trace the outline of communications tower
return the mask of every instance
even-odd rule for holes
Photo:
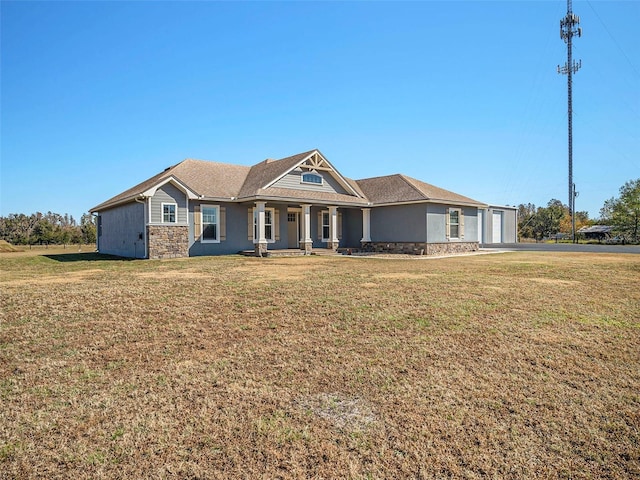
[[[579,26],[580,18],[572,12],[572,0],[567,0],[567,14],[560,22],[560,36],[567,45],[567,62],[562,66],[558,65],[557,69],[558,73],[567,75],[568,101],[568,190],[569,208],[571,217],[572,231],[572,241],[575,242],[575,199],[577,194],[573,180],[573,150],[572,127],[572,75],[578,71],[581,67],[581,59],[576,63],[572,57],[572,38],[575,36],[581,37],[582,30]]]

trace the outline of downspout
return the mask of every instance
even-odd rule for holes
[[[148,214],[147,202],[144,201],[146,197],[139,197],[141,198],[136,197],[135,200],[138,203],[143,204],[144,214],[144,229],[143,233],[144,249],[144,259],[148,259],[148,243],[147,239],[148,231],[147,225],[148,221],[148,217],[147,212]]]
[[[427,202],[426,205],[426,222],[425,226],[426,234],[425,245],[426,249],[425,253],[428,257],[429,253],[429,246],[428,227],[429,218],[428,213],[429,215],[428,208],[429,204]]]

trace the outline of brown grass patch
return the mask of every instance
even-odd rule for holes
[[[640,289],[640,255],[510,253],[419,262],[369,259],[355,262],[338,256],[261,259],[239,257],[197,258],[179,261],[122,261],[92,254],[65,256],[0,256],[0,478],[637,478],[640,474]]]
[[[22,248],[17,247],[11,244],[4,240],[0,240],[0,253],[9,253],[18,252],[22,251]]]

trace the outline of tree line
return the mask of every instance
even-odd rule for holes
[[[605,202],[600,211],[600,218],[590,220],[587,211],[575,211],[576,232],[582,227],[599,224],[612,227],[612,235],[620,238],[629,243],[640,243],[640,179],[627,181],[620,189],[618,197],[613,197]],[[552,237],[558,234],[570,234],[572,229],[570,209],[558,199],[551,199],[545,207],[537,207],[533,204],[519,204],[518,209],[518,231],[520,237],[538,240]]]
[[[10,214],[6,217],[0,217],[0,239],[15,245],[56,244],[92,244],[96,242],[96,225],[93,216],[87,213],[82,215],[79,223],[71,216],[67,214],[62,215],[50,212],[43,214],[39,212],[30,215],[20,214]],[[620,189],[619,195],[606,201],[600,211],[600,219],[590,219],[586,211],[575,212],[576,231],[582,227],[596,224],[607,225],[613,227],[613,235],[623,238],[626,242],[635,243],[640,242],[640,178],[626,182]],[[556,199],[551,199],[545,207],[537,207],[532,203],[518,205],[518,231],[520,237],[538,240],[551,237],[559,233],[570,234],[572,229],[569,207]]]
[[[43,214],[39,212],[29,215],[21,214],[10,214],[5,217],[0,217],[0,238],[14,245],[56,244],[60,245],[75,244],[94,244],[96,240],[96,225],[93,217],[87,213],[82,215],[79,223],[70,215],[66,214],[62,215],[50,212]]]

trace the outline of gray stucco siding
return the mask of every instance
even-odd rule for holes
[[[463,207],[464,221],[464,237],[462,240],[466,242],[478,241],[478,209],[474,207]]]
[[[204,243],[199,241],[195,241],[194,218],[194,209],[197,204],[190,201],[189,210],[189,256],[196,256],[219,255],[233,254],[243,250],[250,250],[254,248],[252,241],[248,239],[247,205],[230,203],[204,202],[208,205],[218,205],[225,208],[225,220],[226,238],[218,243]]]
[[[99,212],[101,227],[101,233],[97,240],[97,246],[100,253],[132,258],[143,258],[146,256],[145,237],[145,213],[144,205],[140,203],[134,202],[107,210]]]
[[[255,245],[249,238],[249,232],[248,213],[249,209],[255,207],[251,204],[220,203],[204,202],[208,204],[215,204],[225,208],[225,222],[226,238],[218,243],[208,243],[195,240],[194,209],[197,203],[191,202],[189,208],[189,256],[196,256],[233,254],[245,250],[253,250]],[[266,208],[273,208],[278,211],[279,223],[278,227],[279,239],[268,243],[268,249],[274,250],[288,248],[287,227],[287,205],[272,205],[268,204]]]
[[[349,208],[339,209],[342,213],[342,238],[340,241],[340,247],[356,247],[360,246],[363,232],[362,229],[362,213],[361,209]]]
[[[371,209],[371,241],[376,242],[424,242],[435,243],[448,242],[446,231],[447,227],[446,218],[448,208],[461,208],[464,215],[464,236],[460,241],[470,242],[477,241],[478,232],[477,221],[477,207],[457,207],[453,205],[431,204],[426,203],[381,207]]]
[[[302,173],[308,173],[310,172],[292,171],[274,184],[273,187],[278,188],[286,188],[307,191],[312,191],[343,194],[349,194],[331,175],[326,172],[313,172],[315,173],[323,178],[323,183],[319,184],[301,183]]]
[[[374,242],[424,242],[426,237],[426,213],[425,204],[411,204],[409,205],[377,207],[371,209],[370,227],[371,239]]]
[[[427,229],[426,234],[428,243],[439,243],[447,241],[446,234],[446,221],[445,217],[448,206],[436,204],[425,204],[425,212],[427,220]]]
[[[177,204],[177,224],[186,224],[188,219],[187,204],[187,199],[186,194],[172,184],[168,183],[157,189],[151,200],[151,209],[150,222],[154,224],[158,224],[162,223],[162,203],[173,203]]]

